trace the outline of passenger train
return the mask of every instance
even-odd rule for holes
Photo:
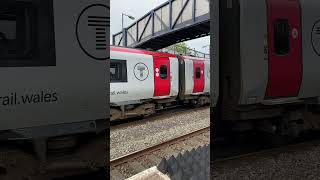
[[[219,10],[219,28],[220,38],[218,43],[219,47],[219,60],[218,69],[213,76],[218,78],[212,80],[216,86],[212,89],[219,89],[220,95],[214,94],[214,98],[218,99],[213,119],[218,131],[222,129],[231,129],[239,131],[258,129],[269,133],[294,137],[306,130],[319,129],[320,119],[309,118],[311,114],[315,114],[316,110],[319,105],[320,87],[320,1],[316,0],[233,0],[229,1],[220,1]],[[217,14],[212,13],[212,18],[218,18]]]
[[[147,116],[153,114],[158,110],[173,106],[179,104],[191,104],[201,106],[210,103],[210,64],[208,59],[185,56],[181,56],[167,53],[157,52],[135,49],[113,46],[110,52],[110,88],[111,120],[117,120],[137,116]]]

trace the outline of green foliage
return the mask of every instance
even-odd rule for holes
[[[190,54],[188,48],[187,44],[184,42],[180,42],[182,43],[178,43],[168,47],[167,49],[173,50],[174,51],[178,54]]]

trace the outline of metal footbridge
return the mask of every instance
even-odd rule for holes
[[[202,37],[206,36],[210,34],[210,21],[209,0],[170,0],[155,8],[128,27],[123,29],[121,32],[113,35],[113,45],[128,47],[158,50],[177,43]]]

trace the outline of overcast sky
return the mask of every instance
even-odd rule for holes
[[[112,37],[112,35],[121,31],[121,19],[122,13],[124,13],[132,16],[138,19],[140,18],[154,8],[169,0],[111,0],[110,3],[111,7],[111,11],[110,13],[111,19],[110,36]],[[193,49],[194,48],[199,51],[207,53],[209,52],[209,47],[202,48],[204,47],[202,46],[206,46],[210,44],[210,39],[208,35],[207,37],[205,37],[189,41],[187,41],[188,46]],[[131,25],[134,21],[126,17],[124,17],[124,27]],[[110,40],[112,43],[112,39],[111,37]]]

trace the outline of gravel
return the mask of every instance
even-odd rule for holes
[[[320,143],[319,145],[309,148],[301,150],[302,149],[291,149],[290,151],[278,154],[279,155],[272,155],[265,157],[260,157],[236,160],[225,163],[222,162],[213,164],[211,169],[212,173],[211,172],[212,179],[221,180],[226,180],[224,179],[233,180],[237,180],[239,179],[244,180],[255,179],[253,180],[266,179],[292,180],[305,179],[320,179]]]
[[[111,129],[110,134],[110,158],[114,159],[125,155],[157,144],[182,135],[192,132],[199,129],[204,128],[210,125],[210,107],[206,108],[174,114],[171,116],[159,117],[154,121],[148,121],[143,124],[136,124],[129,127],[123,128],[117,128]]]

